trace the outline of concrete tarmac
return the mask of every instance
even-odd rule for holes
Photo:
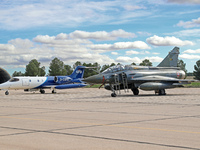
[[[56,94],[51,94],[51,90],[46,90],[46,94],[34,93],[24,93],[23,90],[11,91],[9,96],[4,95],[4,91],[0,91],[0,150],[89,150],[177,150],[200,150],[200,89],[196,88],[184,88],[170,89],[166,90],[167,96],[155,96],[153,91],[140,91],[140,95],[134,96],[131,91],[127,93],[122,92],[122,94],[114,98],[110,96],[111,92],[104,89],[86,88],[77,89],[58,90]]]

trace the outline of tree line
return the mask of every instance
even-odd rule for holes
[[[25,73],[15,71],[12,76],[43,76],[47,75],[49,76],[66,75],[70,75],[77,66],[96,67],[93,69],[86,69],[84,75],[85,78],[99,73],[102,72],[108,68],[112,66],[118,65],[121,63],[115,64],[116,63],[106,64],[102,66],[98,63],[97,62],[93,63],[82,63],[79,61],[75,62],[72,66],[64,64],[65,63],[56,57],[50,63],[48,73],[46,73],[45,68],[44,66],[40,67],[41,63],[34,59],[31,60],[28,65],[26,65]],[[200,61],[199,59],[194,67],[194,68],[195,71],[192,73],[188,73],[188,74],[192,75],[191,74],[195,76],[195,80],[196,79],[200,80]],[[178,67],[185,71],[186,75],[187,74],[186,65],[183,60],[179,60],[178,63]],[[138,65],[143,66],[152,66],[152,62],[149,61],[151,60],[145,59]],[[134,62],[130,65],[136,65]]]
[[[25,73],[22,73],[20,70],[19,72],[15,71],[12,76],[42,76],[49,75],[47,76],[65,75],[70,75],[77,66],[83,66],[90,67],[94,67],[94,69],[86,69],[84,73],[84,76],[85,78],[99,73],[102,72],[108,68],[112,66],[118,65],[121,63],[115,64],[116,63],[106,64],[102,66],[98,63],[97,62],[93,63],[82,63],[79,61],[75,62],[72,66],[64,64],[64,62],[57,58],[54,58],[50,63],[49,67],[48,74],[46,73],[45,68],[44,66],[40,67],[41,63],[34,59],[31,60],[28,65],[26,65]],[[145,66],[152,66],[152,63],[148,60],[146,59],[141,63],[138,65]],[[134,63],[132,63],[132,65],[137,65]]]

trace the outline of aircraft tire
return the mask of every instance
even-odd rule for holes
[[[111,95],[112,97],[116,97],[117,96],[116,93],[112,93]]]
[[[159,95],[166,95],[165,90],[166,89],[161,89],[163,90],[159,90]]]
[[[138,95],[139,93],[139,92],[138,88],[134,88],[133,90],[132,88],[132,91],[134,95]]]
[[[9,92],[7,91],[6,90],[5,95],[9,95]]]
[[[41,94],[45,94],[45,90],[42,90],[41,88],[40,92]]]
[[[52,94],[56,94],[55,90],[52,90]]]

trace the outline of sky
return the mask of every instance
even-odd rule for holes
[[[167,54],[176,46],[180,48],[180,52],[179,59],[183,60],[186,64],[186,68],[189,72],[193,72],[195,63],[200,59],[200,0],[0,0],[0,66],[6,70],[12,75],[14,71],[20,71],[25,72],[25,67],[32,59],[36,59],[44,66],[48,69],[50,62],[56,57],[68,65],[72,65],[77,61],[88,63],[93,63],[97,62],[102,66],[106,64],[116,63],[127,64],[136,63],[137,65],[145,59],[149,59],[154,66],[158,65]]]

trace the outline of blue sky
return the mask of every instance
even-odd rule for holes
[[[99,62],[101,65],[114,63],[129,64],[133,62],[138,64],[145,59],[149,59],[155,67],[175,46],[180,47],[180,52],[179,59],[182,59],[186,64],[186,69],[192,73],[196,61],[200,59],[200,0],[108,0],[56,0],[1,0],[0,3],[0,61],[1,67],[5,69],[11,74],[16,70],[24,72],[26,65],[33,59],[37,59],[42,65],[48,68],[51,60],[56,57],[63,61],[65,64],[72,65],[77,61],[89,63]]]

